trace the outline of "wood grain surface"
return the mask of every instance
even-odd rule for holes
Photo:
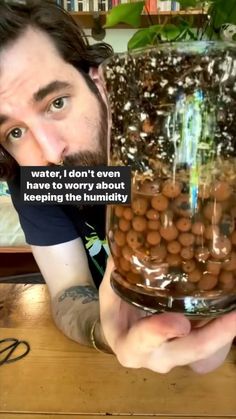
[[[49,300],[46,285],[0,285],[0,339],[7,337],[15,337],[29,342],[31,350],[27,357],[15,363],[0,366],[0,419],[44,419],[48,417],[66,419],[75,415],[83,419],[89,417],[96,419],[102,415],[127,418],[132,415],[142,419],[149,416],[156,416],[160,419],[181,417],[198,419],[206,417],[210,419],[236,417],[236,351],[234,346],[225,363],[215,371],[206,375],[198,375],[187,368],[176,368],[168,374],[162,375],[143,369],[133,370],[121,367],[113,355],[101,354],[92,349],[80,345],[66,338],[54,325],[51,317]]]

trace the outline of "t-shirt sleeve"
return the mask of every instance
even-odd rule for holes
[[[56,205],[46,205],[42,204],[36,205],[25,203],[20,200],[20,188],[18,180],[17,179],[8,182],[10,192],[12,201],[15,208],[18,213],[20,223],[25,235],[26,242],[30,245],[46,246],[59,244],[70,241],[78,237],[78,233],[73,223],[64,211],[62,206]]]

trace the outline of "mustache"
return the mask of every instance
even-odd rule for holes
[[[66,166],[92,166],[107,165],[107,160],[106,153],[101,152],[97,152],[85,151],[86,152],[81,152],[68,156],[66,156],[63,160],[63,165]]]

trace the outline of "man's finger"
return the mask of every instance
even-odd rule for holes
[[[191,325],[188,319],[181,314],[175,313],[164,313],[140,319],[124,334],[118,337],[115,348],[119,360],[124,366],[135,367],[143,366],[143,358],[149,355],[154,350],[168,340],[171,339],[187,335],[191,329]],[[130,354],[132,354],[132,358],[131,360]]]
[[[221,348],[214,354],[210,357],[206,359],[194,362],[195,363],[190,364],[190,368],[196,372],[202,374],[204,374],[214,370],[220,366],[223,363],[227,356],[230,350],[231,346],[231,341],[230,343]]]
[[[99,294],[102,295],[103,307],[106,310],[113,305],[113,301],[115,302],[118,298],[118,297],[114,292],[111,286],[110,282],[111,274],[115,267],[114,262],[112,256],[109,256],[107,260],[106,270],[101,284],[99,288]]]
[[[176,365],[188,365],[198,361],[206,359],[214,355],[221,348],[229,344],[233,339],[236,334],[236,312],[234,312],[223,316],[209,323],[205,326],[201,328],[193,329],[189,335],[171,342],[165,343],[165,348],[166,362],[169,363],[170,368]]]

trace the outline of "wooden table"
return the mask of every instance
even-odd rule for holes
[[[0,301],[4,299],[4,306],[0,311],[0,338],[13,337],[29,341],[32,351],[23,359],[15,363],[0,367],[0,419],[45,419],[49,418],[66,419],[76,417],[81,419],[90,418],[97,419],[109,414],[117,418],[121,416],[126,419],[132,415],[142,419],[151,416],[172,419],[177,417],[186,419],[192,417],[196,419],[206,417],[210,419],[218,417],[225,418],[236,417],[236,351],[235,346],[225,363],[217,371],[201,376],[186,368],[177,368],[166,375],[159,375],[146,370],[132,370],[121,367],[113,356],[98,353],[92,349],[81,346],[65,337],[54,325],[51,318],[47,288],[43,285],[0,285]]]

